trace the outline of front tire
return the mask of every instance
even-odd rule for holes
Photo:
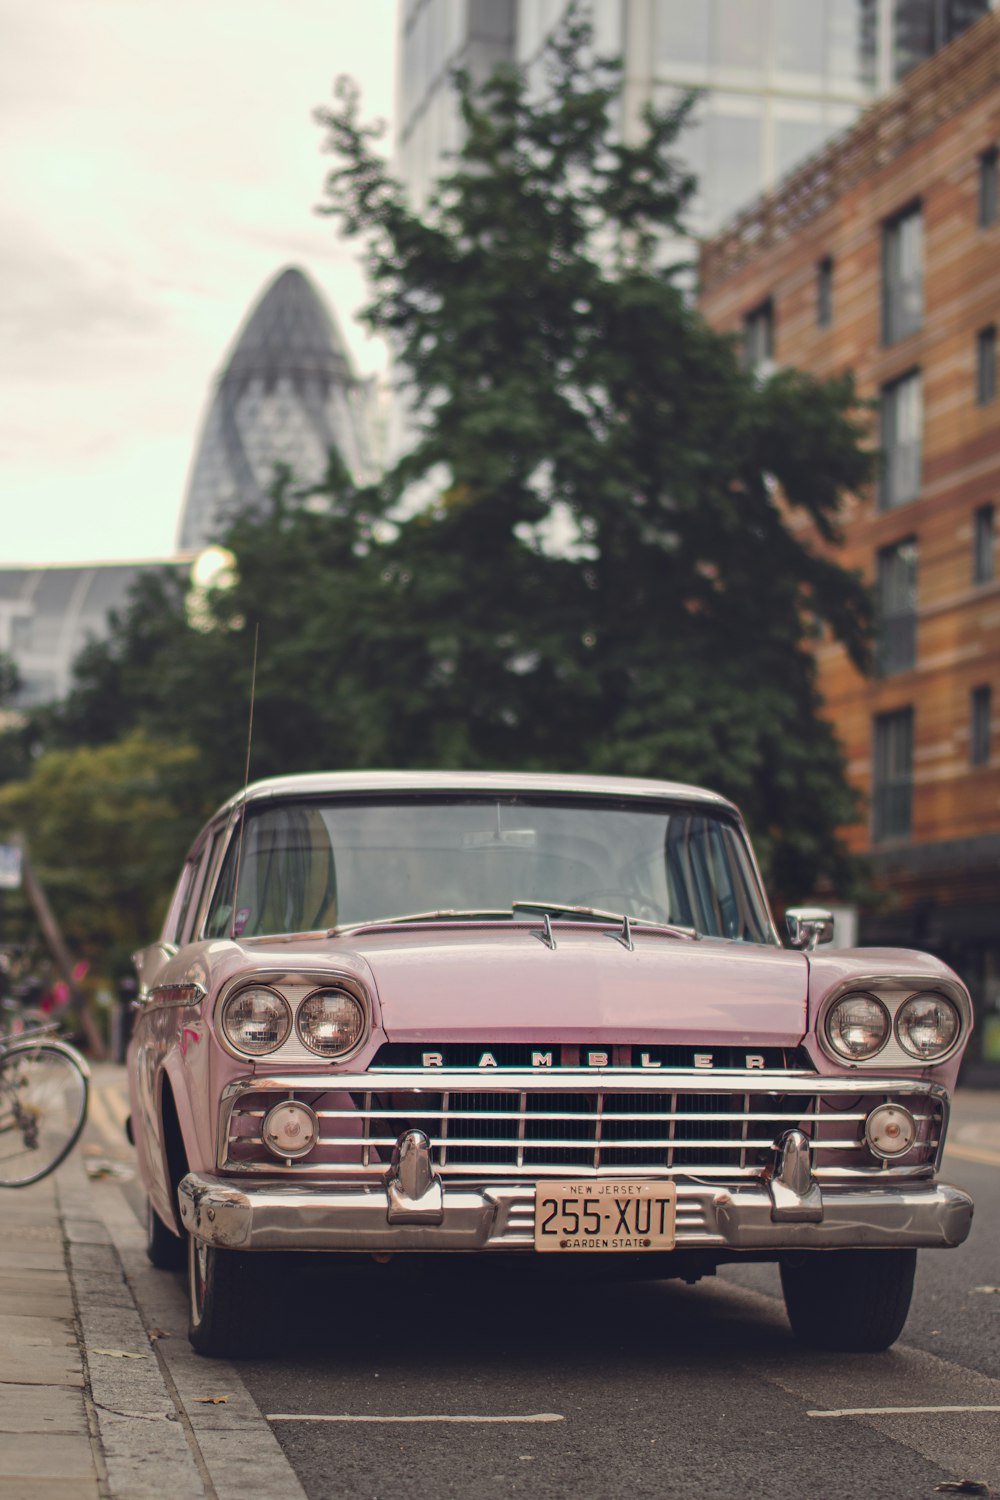
[[[916,1250],[850,1250],[804,1253],[783,1258],[780,1268],[782,1290],[791,1327],[798,1341],[812,1348],[845,1352],[878,1352],[888,1349],[901,1334],[910,1308],[917,1257]]]
[[[255,1293],[257,1278],[252,1256],[238,1251],[218,1249],[188,1235],[189,1341],[197,1353],[210,1357],[234,1357],[257,1352],[265,1342],[264,1325],[266,1310]]]
[[[147,1197],[147,1257],[155,1268],[165,1270],[181,1270],[186,1264],[187,1251],[185,1241],[167,1227],[157,1213]]]

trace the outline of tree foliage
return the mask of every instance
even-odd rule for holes
[[[641,139],[623,139],[615,129],[619,71],[587,57],[587,29],[570,21],[548,51],[548,84],[540,97],[516,70],[499,71],[480,93],[457,76],[466,143],[424,212],[413,209],[389,172],[351,84],[339,83],[335,109],[319,112],[336,163],[328,178],[326,206],[348,234],[364,241],[374,294],[365,317],[392,340],[418,416],[418,440],[388,482],[390,500],[418,481],[437,484],[437,502],[403,527],[390,573],[425,646],[437,728],[474,764],[511,760],[692,779],[728,792],[745,807],[778,885],[788,891],[846,875],[835,830],[854,814],[836,738],[821,716],[811,644],[822,630],[841,640],[858,665],[866,663],[869,602],[865,588],[787,524],[799,512],[824,542],[837,541],[840,500],[871,477],[865,420],[849,377],[824,383],[788,369],[761,381],[743,367],[737,347],[704,323],[661,251],[680,232],[692,185],[674,156],[687,108],[647,113]]]
[[[158,743],[136,731],[109,745],[49,750],[41,755],[26,778],[0,787],[0,830],[5,837],[15,833],[26,835],[33,863],[74,957],[95,963],[103,974],[122,974],[129,969],[129,956],[138,939],[153,940],[162,922],[164,895],[175,881],[184,847],[200,825],[200,809],[191,802],[191,770],[196,753],[191,747]],[[13,894],[9,894],[6,916],[24,938],[35,928],[29,912],[16,913]]]
[[[539,97],[515,70],[500,71],[481,91],[457,77],[466,142],[425,211],[415,210],[392,178],[354,89],[344,82],[321,118],[334,159],[325,207],[364,248],[373,294],[365,318],[394,344],[416,418],[415,444],[377,487],[357,489],[337,463],[319,491],[305,492],[281,475],[266,508],[239,514],[223,539],[237,559],[235,582],[202,600],[204,629],[192,629],[185,579],[171,572],[146,576],[109,639],[86,650],[68,703],[45,724],[46,744],[63,747],[40,763],[28,784],[31,816],[44,826],[46,777],[57,777],[59,806],[88,791],[89,744],[105,769],[123,754],[131,787],[145,753],[150,774],[184,772],[186,801],[143,804],[179,859],[189,814],[206,812],[243,781],[254,634],[260,632],[251,774],[374,766],[512,767],[651,775],[714,786],[743,806],[777,895],[805,895],[827,880],[844,893],[851,873],[836,831],[855,814],[839,747],[821,712],[811,646],[825,633],[865,664],[870,602],[860,581],[830,561],[842,496],[870,478],[865,419],[848,378],[824,383],[788,370],[761,381],[743,367],[737,347],[702,320],[662,250],[680,232],[692,184],[674,158],[685,110],[648,113],[641,138],[622,140],[616,129],[617,71],[588,57],[586,30],[570,23],[548,53],[548,85]],[[116,853],[83,812],[81,844],[133,871],[132,853]],[[100,797],[127,817],[112,775]],[[79,886],[81,934],[96,906]],[[146,915],[125,901],[126,926]],[[56,860],[64,828],[45,845]]]

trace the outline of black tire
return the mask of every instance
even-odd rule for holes
[[[785,1305],[793,1333],[800,1342],[812,1348],[849,1352],[876,1352],[888,1349],[901,1334],[910,1308],[917,1257],[916,1250],[897,1249],[891,1250],[851,1250],[804,1253],[783,1259],[780,1269]]]
[[[189,1340],[196,1352],[207,1357],[236,1357],[264,1351],[267,1343],[266,1325],[267,1301],[255,1294],[260,1279],[254,1257],[242,1252],[209,1246],[189,1235],[187,1247],[189,1295]]]
[[[147,1257],[155,1268],[165,1270],[179,1270],[185,1266],[187,1257],[187,1247],[184,1239],[175,1234],[160,1218],[147,1197]]]
[[[89,1092],[87,1066],[71,1047],[57,1040],[34,1041],[26,1039],[9,1045],[0,1055],[0,1187],[25,1187],[47,1176],[64,1160],[78,1140],[86,1120]]]

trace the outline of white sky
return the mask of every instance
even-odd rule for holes
[[[291,262],[307,270],[334,309],[360,374],[384,369],[384,351],[352,318],[366,298],[357,245],[338,242],[334,223],[313,213],[329,163],[311,110],[330,101],[334,76],[348,72],[361,84],[365,117],[392,117],[396,0],[0,0],[0,564],[170,556],[193,452],[213,381],[247,309],[274,274]]]

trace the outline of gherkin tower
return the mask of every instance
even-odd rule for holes
[[[212,398],[192,465],[178,533],[178,549],[190,552],[218,539],[228,515],[237,507],[264,501],[278,465],[287,466],[299,483],[316,483],[325,475],[330,449],[334,449],[359,483],[373,476],[373,382],[356,378],[334,317],[311,280],[295,266],[283,270],[265,290],[242,325]]]

